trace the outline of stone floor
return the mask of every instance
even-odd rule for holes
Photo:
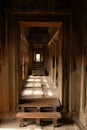
[[[25,98],[44,98],[42,97],[46,98],[50,97],[48,98],[54,98],[52,97],[57,98],[58,98],[58,89],[54,83],[53,82],[50,76],[34,76],[30,75],[25,81],[25,83],[21,93],[21,97],[22,99]]]
[[[46,124],[48,123],[44,124],[46,125],[40,126],[36,126],[36,124],[34,123],[27,124],[25,127],[19,127],[19,120],[15,118],[13,119],[6,119],[1,122],[0,126],[0,130],[80,130],[78,126],[74,123],[69,121],[68,123],[68,121],[64,123],[64,122],[56,127],[53,127],[53,124],[51,123]]]
[[[46,121],[41,121],[41,122],[40,126],[36,126],[36,124],[34,120],[31,121],[31,120],[26,121],[25,123],[25,127],[19,127],[19,121],[18,119],[14,117],[15,118],[12,118],[8,119],[8,118],[1,121],[0,126],[0,130],[5,130],[3,129],[10,130],[80,130],[78,126],[72,121],[63,119],[59,120],[58,119],[57,126],[55,127],[53,127],[52,121],[49,121],[49,122],[45,120]],[[44,97],[58,97],[57,93],[55,93],[59,91],[55,89],[57,89],[55,85],[53,83],[49,77],[39,76],[32,76],[28,78],[24,87],[25,87],[25,88],[21,96],[26,97],[28,96],[26,95],[30,96],[29,98],[33,96],[35,98],[39,97],[37,96],[43,96],[44,94]],[[44,90],[42,89],[41,88],[42,85],[41,84],[45,85],[44,86]],[[38,90],[41,90],[37,93],[36,89],[38,85]],[[36,90],[34,92],[33,87]],[[31,89],[30,89],[32,86],[33,88]]]

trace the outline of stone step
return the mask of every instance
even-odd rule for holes
[[[57,119],[60,119],[61,117],[61,116],[60,112],[18,112],[16,116],[19,120],[20,118],[20,126],[24,126],[24,119],[36,119],[36,125],[40,125],[40,119],[52,119],[53,121],[53,125],[56,126],[57,124]]]
[[[61,116],[60,112],[18,112],[16,116],[18,118],[30,118],[35,119],[33,118],[37,119],[50,118],[54,119],[59,118],[61,118]]]

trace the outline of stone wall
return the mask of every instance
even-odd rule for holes
[[[87,2],[85,0],[82,2],[81,2],[77,0],[78,1],[71,1],[72,17],[72,57],[73,61],[72,76],[72,111],[78,111],[79,113],[80,114],[76,117],[79,118],[76,120],[80,120],[80,121],[83,126],[83,130],[87,119],[85,120],[86,107],[86,103],[87,99],[86,97],[87,91],[86,93],[87,83],[86,85],[87,80],[86,75],[87,77],[86,73],[87,59],[87,29],[86,25],[87,21],[87,14],[86,16],[87,8]]]
[[[87,1],[85,0],[84,1],[84,8],[83,21],[83,35],[84,49],[84,66],[85,74],[87,72],[86,68],[87,70]],[[87,122],[86,124],[87,120],[87,74],[85,78],[84,76],[85,81],[84,84],[84,88],[85,102],[84,106],[85,108],[84,110],[85,114],[85,130],[87,129]]]
[[[9,111],[9,80],[8,65],[8,51],[7,38],[5,34],[6,34],[6,31],[7,25],[6,25],[4,20],[2,19],[5,19],[4,15],[5,14],[1,12],[0,15],[0,23],[1,21],[0,28],[0,101],[1,99],[0,104],[0,109],[1,113],[4,113]]]

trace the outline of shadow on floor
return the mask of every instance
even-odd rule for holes
[[[57,121],[57,125],[54,127],[60,127],[64,125],[73,125],[74,123],[74,121],[70,119],[69,119],[61,118],[63,119],[58,119]],[[52,124],[54,122],[52,121],[44,121],[42,120],[40,124],[42,126],[47,126]]]
[[[57,123],[57,127],[59,127],[65,125],[73,125],[74,123],[75,122],[71,119],[67,119],[69,118],[65,119],[67,118],[60,118],[62,119],[58,119]]]
[[[58,118],[57,123],[55,127],[60,127],[64,125],[73,125],[74,123],[74,121],[70,119],[62,118],[60,119],[59,120]],[[54,123],[53,122],[52,120],[41,120],[40,122],[40,126],[48,126]],[[26,126],[31,124],[35,124],[35,120],[26,120],[28,121],[24,121],[26,122],[25,125]]]

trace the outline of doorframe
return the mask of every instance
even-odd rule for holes
[[[14,27],[13,31],[18,33],[14,34],[16,33],[11,34],[12,30],[10,27],[9,39],[9,42],[11,42],[11,39],[15,41],[13,43],[15,47],[15,57],[17,57],[18,51],[17,53],[19,46],[19,40],[20,42],[19,34],[20,30],[19,29],[21,25],[24,26],[35,26],[37,25],[39,27],[43,25],[44,26],[50,26],[50,27],[59,25],[61,24],[57,24],[63,22],[63,32],[64,30],[63,37],[64,37],[63,44],[63,49],[64,47],[63,54],[63,101],[62,101],[63,103],[64,111],[70,111],[71,109],[71,14],[70,12],[66,13],[65,12],[51,13],[43,13],[41,14],[37,13],[15,12],[10,12],[9,11],[8,16],[9,23],[13,25]],[[16,60],[15,62],[15,73],[17,76],[17,78],[15,80],[17,86],[14,87],[16,87],[15,94],[15,108],[17,107],[19,100],[19,93],[17,92],[19,89],[19,84],[20,86],[19,80],[20,78],[18,77],[19,65],[16,65],[20,61]],[[10,72],[11,65],[9,66],[9,70]],[[67,34],[67,27],[69,32]],[[68,26],[67,24],[67,20],[69,24]],[[15,25],[16,27],[17,30],[15,30]],[[64,65],[67,63],[68,63],[68,65]],[[18,38],[17,40],[14,38]],[[16,45],[15,43],[16,41]],[[10,53],[11,55],[11,52]]]

